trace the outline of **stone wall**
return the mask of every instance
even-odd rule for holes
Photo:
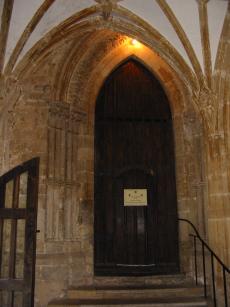
[[[207,238],[223,259],[229,263],[229,174],[229,98],[229,69],[225,64],[229,53],[228,28],[225,35],[219,69],[213,78],[214,90],[210,90],[207,85],[185,66],[176,53],[168,47],[164,40],[158,41],[157,34],[145,31],[144,27],[140,30],[125,24],[118,24],[115,20],[113,24],[90,24],[75,34],[74,29],[69,39],[62,40],[46,49],[41,49],[25,62],[15,73],[13,78],[4,80],[3,102],[8,106],[3,111],[1,130],[1,145],[4,149],[1,153],[1,173],[34,156],[41,156],[40,173],[38,216],[37,258],[36,267],[36,307],[44,307],[50,299],[64,295],[67,288],[72,285],[76,286],[94,284],[93,267],[93,237],[94,135],[94,113],[96,98],[104,80],[119,63],[131,56],[139,60],[158,77],[168,95],[173,116],[176,164],[176,174],[179,217],[188,218],[195,224],[203,236]],[[181,223],[179,233],[180,239],[181,271],[190,274],[192,261],[190,247],[189,228]],[[149,46],[135,49],[129,45],[130,38],[119,32],[134,33]],[[215,106],[220,97],[221,106]],[[216,129],[217,117],[220,129]]]

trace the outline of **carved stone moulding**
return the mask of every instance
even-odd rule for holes
[[[73,106],[68,103],[60,101],[54,101],[49,103],[49,115],[50,117],[54,117],[65,120],[69,120],[79,122],[84,121],[86,118],[86,112],[77,108]]]

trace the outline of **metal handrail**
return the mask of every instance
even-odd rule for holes
[[[198,284],[197,262],[197,238],[198,238],[202,245],[202,257],[203,269],[204,291],[204,296],[207,297],[207,282],[206,269],[205,248],[210,252],[211,260],[212,282],[213,296],[214,306],[217,307],[216,285],[215,280],[214,259],[215,258],[217,262],[221,265],[222,269],[223,276],[224,290],[224,295],[225,307],[228,307],[227,283],[226,272],[229,274],[230,270],[216,254],[209,246],[201,237],[198,231],[192,222],[186,219],[179,218],[178,221],[180,221],[188,223],[193,229],[195,233],[196,234],[191,234],[189,235],[193,237],[194,243],[194,254],[195,272],[195,276],[196,284]]]

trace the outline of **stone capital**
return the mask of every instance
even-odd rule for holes
[[[201,4],[206,4],[211,0],[197,0],[198,4],[203,5]]]
[[[108,20],[114,7],[116,7],[118,1],[119,2],[123,0],[95,0],[95,2],[99,3],[101,6],[102,11],[102,15],[104,19],[104,20]]]

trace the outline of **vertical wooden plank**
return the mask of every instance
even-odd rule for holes
[[[7,307],[15,307],[13,306],[14,302],[14,291],[7,291],[8,295],[7,302]]]
[[[4,221],[0,216],[0,277],[1,279],[2,263],[2,256],[3,248],[2,250],[3,232],[3,225]],[[0,181],[0,208],[4,208],[5,206],[5,192],[6,186],[4,182]]]
[[[5,194],[6,186],[5,182],[1,182],[0,180],[0,208],[4,208],[5,206]]]
[[[2,254],[3,250],[2,248],[3,234],[3,223],[4,221],[1,217],[0,220],[0,277],[1,279],[2,265]]]
[[[3,201],[4,203],[4,198],[6,183],[13,180],[12,205],[10,208],[6,208],[8,214],[11,218],[10,222],[8,217],[4,220],[9,222],[7,226],[10,226],[9,249],[10,254],[8,260],[9,258],[9,271],[7,272],[7,276],[2,276],[1,284],[3,285],[3,290],[10,286],[11,290],[5,293],[4,305],[13,307],[17,304],[16,297],[18,294],[22,294],[23,289],[24,301],[23,306],[29,307],[33,305],[34,274],[35,268],[33,264],[35,263],[35,249],[36,243],[35,239],[36,219],[38,188],[38,169],[39,159],[35,158],[17,167],[1,177],[0,180],[0,196],[3,196]],[[27,188],[27,196],[26,221],[27,227],[25,237],[26,235],[25,244],[26,242],[24,265],[24,273],[27,272],[24,276],[24,280],[21,282],[14,283],[15,278],[16,280],[15,272],[17,240],[17,223],[19,216],[21,219],[21,210],[26,210],[19,207],[20,181],[20,175],[27,172],[29,169],[29,174],[33,173],[33,182],[29,183],[29,177],[28,180],[28,184],[31,188]],[[3,225],[3,220],[0,216],[0,220]],[[1,244],[2,242],[2,235],[1,233]],[[37,171],[33,172],[35,168]]]
[[[96,107],[95,126],[95,228],[96,272],[100,272],[100,266],[96,265],[104,263],[105,269],[101,269],[101,274],[105,274],[106,267],[114,273],[118,270],[115,263],[123,262],[124,268],[119,268],[119,273],[132,274],[136,271],[124,265],[151,264],[155,262],[156,267],[151,268],[153,272],[161,269],[160,265],[164,263],[165,267],[162,272],[169,270],[170,262],[175,260],[174,242],[178,240],[175,228],[176,211],[173,209],[176,205],[174,166],[173,143],[168,141],[168,137],[164,127],[165,122],[172,128],[171,114],[167,98],[158,81],[143,67],[133,60],[118,67],[106,81],[99,95]],[[120,194],[125,186],[129,188],[147,188],[150,195],[150,203],[146,209],[131,207],[125,208],[121,206]],[[114,257],[109,256],[111,249],[106,245],[102,244],[101,235],[104,239],[110,237],[111,226],[115,235],[112,242]],[[121,179],[117,189],[111,189],[115,184],[116,173],[120,173]],[[153,170],[157,174],[154,187],[152,175]],[[112,218],[114,222],[110,223]]]
[[[25,251],[24,272],[25,288],[23,296],[23,306],[33,306],[34,302],[34,293],[35,273],[36,251],[36,240],[37,218],[38,191],[39,171],[39,159],[33,159],[29,165],[28,175],[27,198],[27,209],[26,228],[25,233],[26,237],[25,244]]]
[[[16,250],[16,245],[17,239],[16,241],[17,233],[17,219],[12,219],[11,222],[11,231],[10,248],[9,267],[9,278],[14,279],[15,277],[15,270]],[[13,194],[13,200],[12,209],[14,209],[18,208],[19,198],[20,178],[20,176],[18,176],[14,179]]]

